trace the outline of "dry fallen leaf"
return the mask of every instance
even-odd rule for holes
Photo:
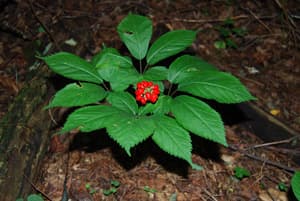
[[[260,193],[259,198],[263,201],[275,201],[273,200],[280,201],[288,201],[288,199],[286,193],[273,188],[270,188],[266,191],[264,191]]]
[[[17,94],[18,93],[20,88],[20,84],[16,83],[17,82],[13,79],[9,77],[3,76],[0,75],[0,86],[2,86],[2,87],[7,89],[5,90],[9,90],[13,91],[14,94]]]
[[[272,109],[271,111],[270,109],[270,114],[274,115],[272,116],[277,116],[280,112],[280,110],[276,109]]]

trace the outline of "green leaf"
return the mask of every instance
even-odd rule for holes
[[[45,29],[41,26],[38,27],[38,32],[41,33],[45,33]]]
[[[222,37],[226,38],[230,36],[232,32],[230,32],[232,31],[228,28],[221,27],[220,29],[219,27],[219,31]]]
[[[128,16],[121,21],[117,28],[120,37],[127,47],[132,55],[137,59],[140,60],[144,58],[147,52],[149,44],[152,34],[152,22],[146,17],[138,15],[130,14]]]
[[[229,17],[228,18],[224,20],[223,25],[226,26],[233,26],[234,24],[234,20]]]
[[[129,113],[136,114],[138,111],[138,106],[135,99],[134,98],[130,93],[126,92],[121,92],[110,92],[107,98],[108,102],[112,104],[112,106]]]
[[[233,28],[232,31],[233,33],[240,37],[243,37],[247,32],[248,31],[244,28]]]
[[[122,91],[128,88],[129,86],[129,85],[137,83],[141,78],[141,75],[133,68],[125,69],[123,68],[118,70],[113,73],[110,79],[110,85],[113,91]]]
[[[103,192],[103,194],[106,196],[108,196],[117,192],[117,188],[113,187],[112,187],[108,189],[104,189]]]
[[[170,196],[169,201],[177,201],[177,193],[176,192],[174,193]]]
[[[242,179],[246,177],[249,177],[251,175],[249,171],[246,169],[238,166],[234,168],[234,175],[236,178],[241,180]]]
[[[151,188],[148,186],[144,186],[143,189],[145,192],[151,193],[155,193],[158,191],[156,189],[152,188]]]
[[[176,96],[171,105],[171,111],[174,115],[176,120],[180,124],[186,129],[199,136],[219,143],[227,147],[227,145],[223,123],[219,114],[208,105],[205,103],[195,98],[186,95]]]
[[[126,68],[130,67],[132,66],[132,62],[130,58],[121,56],[117,49],[113,48],[105,48],[97,54],[92,58],[91,64],[96,68],[105,68],[113,66],[120,66]]]
[[[34,194],[32,194],[27,197],[27,201],[43,201],[43,199],[40,195]]]
[[[167,78],[171,83],[178,83],[184,79],[192,73],[205,70],[217,70],[215,66],[205,61],[198,57],[188,55],[184,55],[179,57],[174,61],[170,65],[168,73]]]
[[[90,183],[86,183],[85,186],[85,187],[87,190],[91,189],[91,184]]]
[[[172,98],[170,96],[160,95],[156,103],[154,104],[149,103],[144,106],[145,107],[140,107],[139,112],[140,115],[153,114],[166,114],[170,112],[170,104],[172,100]]]
[[[97,62],[95,64],[95,68],[99,69],[112,68],[110,67],[121,68],[132,68],[133,66],[133,64],[130,58],[130,57],[123,56],[121,55],[113,49],[111,48],[107,48],[99,54],[98,59],[99,60],[93,62]]]
[[[222,40],[219,40],[214,42],[214,47],[217,49],[226,49],[226,42]]]
[[[203,71],[187,78],[178,85],[178,90],[180,91],[187,92],[193,95],[209,99],[213,99],[221,103],[239,103],[244,101],[255,100],[255,99],[248,91],[245,87],[237,78],[232,75],[228,73],[221,72],[215,71]]]
[[[61,131],[61,133],[67,132],[71,130],[79,128],[81,132],[88,132],[100,129],[119,121],[120,118],[125,115],[126,117],[126,113],[114,107],[106,105],[99,105],[95,106],[87,106],[76,110],[68,116],[67,120],[64,125],[64,126]]]
[[[90,63],[73,54],[65,52],[61,52],[45,57],[40,58],[43,59],[49,67],[52,70],[56,73],[65,77],[76,80],[82,81],[86,81],[96,83],[102,83],[102,78],[92,66]]]
[[[192,44],[195,39],[196,35],[197,32],[188,30],[174,30],[176,31],[172,31],[168,32],[160,37],[153,43],[148,52],[146,57],[148,65],[152,65],[168,57],[176,54],[180,52]]]
[[[300,200],[300,171],[296,171],[291,180],[291,186],[294,194],[297,199]]]
[[[156,67],[152,67],[147,70],[143,75],[144,80],[158,81],[162,80],[166,80],[167,76],[168,69],[166,67],[162,66],[154,66]]]
[[[111,180],[111,182],[110,182],[112,186],[118,188],[120,186],[120,182],[116,180]]]
[[[105,90],[100,86],[95,84],[82,82],[81,84],[74,83],[66,85],[63,89],[59,90],[55,95],[54,98],[46,108],[59,107],[67,107],[80,106],[98,102],[105,98],[107,94]]]
[[[112,48],[107,48],[98,55],[97,56],[93,62],[98,72],[104,80],[109,81],[111,81],[114,77],[116,72],[117,72],[121,69],[133,69],[133,65],[131,59],[128,57],[124,57],[122,56]]]
[[[155,127],[153,122],[151,118],[144,116],[140,116],[128,115],[121,118],[116,122],[114,124],[110,125],[107,127],[107,131],[110,137],[116,141],[121,147],[125,149],[128,155],[131,156],[130,151],[130,149],[139,143],[147,139],[153,132]]]
[[[228,47],[235,48],[235,49],[239,47],[238,46],[232,39],[229,38],[226,38],[225,41]]]
[[[287,192],[288,191],[288,187],[284,182],[280,182],[277,186],[280,191]]]
[[[190,164],[192,165],[191,154],[192,147],[191,140],[189,133],[179,125],[178,124],[173,118],[165,116],[155,116],[154,120],[156,127],[153,135],[152,138],[157,145],[163,150],[171,155],[185,160]]]
[[[105,48],[105,49],[94,57],[92,61],[93,64],[96,68],[98,72],[104,80],[109,81],[112,89],[115,91],[122,91],[128,88],[129,85],[135,83],[139,80],[141,76],[133,66],[132,62],[130,58],[121,56],[116,49],[112,48]]]

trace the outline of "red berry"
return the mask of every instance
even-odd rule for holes
[[[150,100],[151,96],[150,92],[146,92],[145,95],[146,99],[149,100]]]
[[[148,82],[146,81],[142,81],[144,82],[141,82],[143,87],[145,88],[148,87]]]
[[[159,86],[158,85],[154,85],[153,88],[153,90],[158,90],[159,92]]]
[[[141,104],[145,105],[147,101],[145,98],[141,98],[140,103],[141,101]]]
[[[158,96],[156,94],[152,94],[151,99],[150,98],[151,102],[155,102],[157,100]]]
[[[136,84],[137,88],[135,92],[136,98],[136,100],[140,102],[142,105],[146,104],[147,101],[154,103],[157,101],[158,96],[160,92],[159,87],[157,84],[153,84],[153,82],[149,81],[142,81]]]
[[[137,83],[137,89],[144,89],[145,88],[142,82],[138,82],[140,83]]]
[[[155,89],[153,89],[152,92],[152,94],[157,94],[157,95],[161,92],[159,90]]]
[[[135,92],[135,94],[143,94],[144,93],[144,89],[138,88]]]
[[[139,101],[141,100],[142,96],[140,95],[136,95],[136,100]]]

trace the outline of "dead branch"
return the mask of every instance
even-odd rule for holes
[[[295,168],[289,167],[285,165],[272,161],[269,160],[261,157],[256,156],[252,154],[250,154],[231,145],[230,144],[229,148],[235,151],[239,152],[244,155],[248,157],[249,158],[265,163],[265,164],[279,168],[291,173],[293,173],[297,170]]]
[[[175,18],[172,20],[177,21],[183,22],[196,23],[205,23],[218,22],[222,22],[226,20],[226,18],[218,19],[183,19]],[[238,15],[240,16],[236,16],[230,17],[230,19],[235,20],[243,19],[248,18],[250,17],[247,15]]]
[[[60,45],[59,47],[58,43],[54,37],[51,33],[49,29],[48,28],[38,16],[35,11],[32,4],[31,0],[27,0],[28,3],[30,7],[30,9],[32,13],[35,18],[45,31],[50,38],[53,43],[54,43],[55,47],[59,50],[61,50]]]
[[[246,150],[258,148],[269,146],[271,146],[281,144],[285,144],[290,143],[298,138],[300,138],[300,136],[293,136],[293,137],[283,140],[276,141],[260,144],[251,146],[248,148],[244,150]]]

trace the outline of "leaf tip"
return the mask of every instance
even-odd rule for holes
[[[42,60],[45,60],[45,57],[43,56],[35,55],[35,58]]]
[[[226,140],[224,141],[226,142],[222,143],[223,146],[228,147],[229,147],[229,146]]]
[[[200,171],[204,170],[202,169],[204,168],[200,165],[190,162],[190,164],[193,170]]]
[[[131,157],[130,148],[125,148],[125,150],[128,156]]]
[[[47,110],[51,108],[52,106],[50,104],[42,108],[42,110]]]

